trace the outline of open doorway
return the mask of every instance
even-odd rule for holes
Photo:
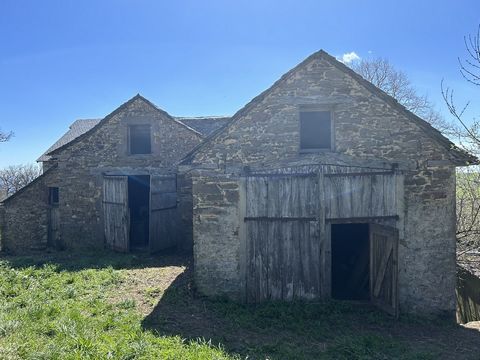
[[[331,280],[332,288],[332,298],[342,300],[370,300],[370,273],[369,224],[363,223],[350,223],[348,224],[331,224],[331,231],[332,267],[332,276]]]
[[[150,198],[150,177],[147,175],[140,175],[136,176],[128,176],[128,200],[130,216],[130,249],[134,250],[145,249],[149,247],[149,228]]]

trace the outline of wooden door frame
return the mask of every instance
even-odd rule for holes
[[[368,238],[369,253],[370,255],[370,224],[379,224],[374,221],[379,220],[385,219],[385,217],[371,217],[369,218],[359,218],[337,219],[325,219],[325,239],[324,243],[325,257],[324,264],[325,262],[324,270],[326,283],[325,281],[325,289],[326,293],[325,295],[328,299],[332,299],[331,291],[332,279],[332,274],[331,270],[332,262],[332,257],[331,246],[332,242],[331,227],[332,225],[347,224],[369,224],[369,240]],[[400,220],[398,216],[386,218],[395,219],[395,226],[391,226],[400,232],[399,225],[400,227]],[[398,272],[397,274],[397,299],[398,297]],[[371,271],[369,266],[369,273]]]
[[[332,234],[331,229],[332,225],[349,224],[370,224],[371,222],[365,220],[365,218],[351,218],[347,219],[325,219],[325,227],[324,252],[325,250],[324,265],[323,271],[325,274],[325,298],[332,299],[332,260]],[[370,240],[368,240],[368,244],[370,244]]]

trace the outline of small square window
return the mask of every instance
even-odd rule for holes
[[[151,154],[151,136],[150,125],[129,125],[129,154]]]
[[[332,126],[331,111],[309,111],[307,112],[300,112],[300,150],[330,150],[332,147]]]
[[[48,201],[49,205],[58,205],[59,201],[59,188],[57,187],[49,187],[49,196]]]

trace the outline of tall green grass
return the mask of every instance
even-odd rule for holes
[[[111,296],[122,280],[122,272],[111,267],[73,271],[62,270],[51,264],[13,268],[6,262],[1,262],[0,267],[0,359],[152,359],[235,359],[219,347],[204,340],[190,341],[186,342],[177,336],[163,337],[141,328],[141,317],[135,310],[135,304],[133,300],[112,301]]]

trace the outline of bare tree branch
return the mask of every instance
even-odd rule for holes
[[[480,86],[480,24],[479,24],[476,35],[473,36],[470,34],[464,37],[464,42],[467,53],[470,58],[468,58],[463,61],[459,58],[458,59],[460,66],[460,71],[463,77],[469,82],[477,86]]]
[[[426,95],[420,95],[416,89],[415,89],[405,73],[394,68],[388,60],[383,58],[368,60],[362,60],[351,64],[352,69],[376,86],[381,89],[394,98],[401,104],[414,113],[429,122],[442,131],[448,127],[444,120],[438,111],[436,111]]]
[[[13,132],[5,132],[0,130],[0,143],[3,142],[7,142],[13,136]]]
[[[41,174],[41,169],[39,165],[33,164],[29,164],[25,165],[12,165],[0,170],[0,200],[11,195],[22,188],[28,184],[36,178]]]

